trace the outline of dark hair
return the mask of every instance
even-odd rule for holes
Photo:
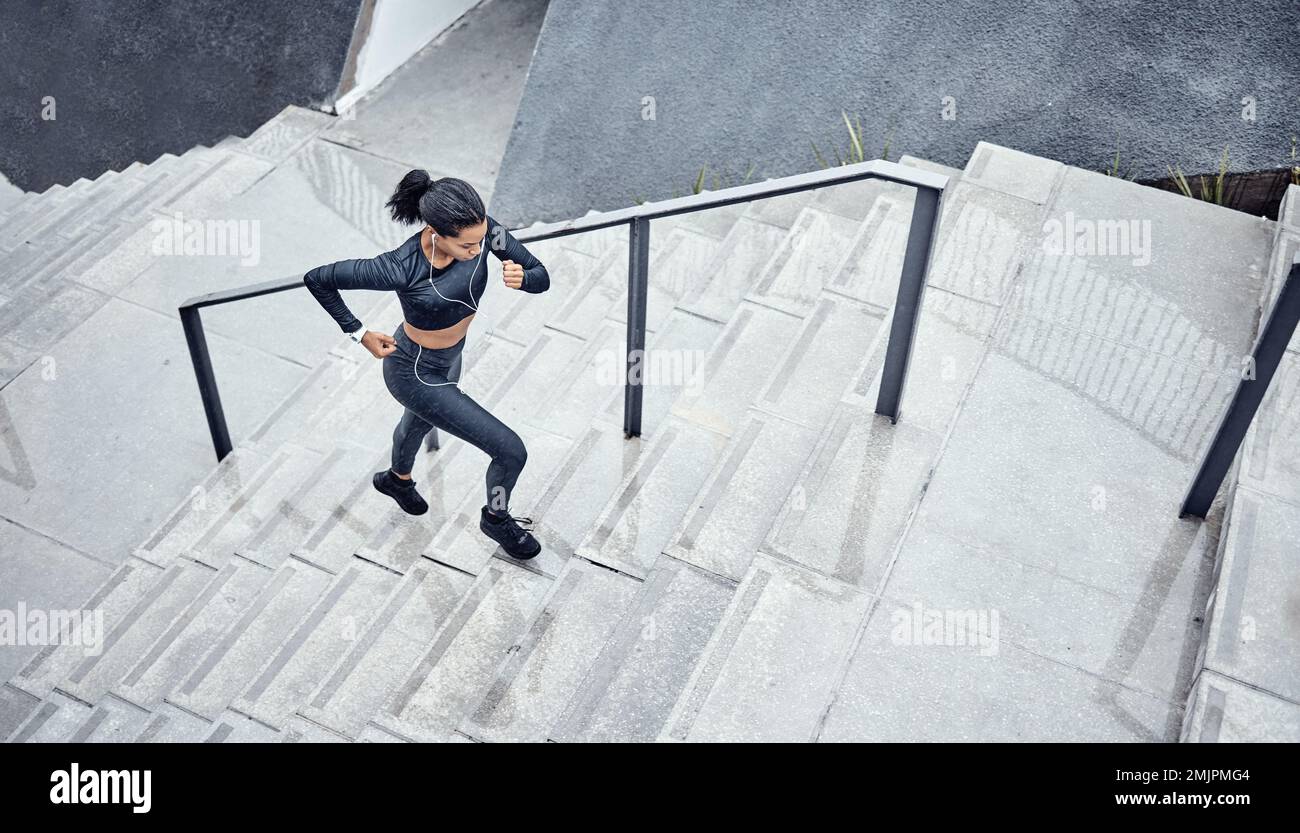
[[[474,187],[462,179],[447,177],[432,181],[427,171],[417,168],[408,172],[402,179],[386,204],[394,220],[402,224],[427,223],[441,236],[456,236],[463,229],[483,221],[487,217],[484,204]]]

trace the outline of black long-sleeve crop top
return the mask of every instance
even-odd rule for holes
[[[304,276],[304,285],[346,333],[354,332],[362,325],[342,300],[339,289],[391,290],[397,292],[406,322],[421,330],[437,330],[452,326],[474,312],[487,288],[487,266],[482,255],[487,248],[501,261],[511,260],[524,267],[522,290],[536,294],[549,289],[550,279],[545,266],[501,225],[488,215],[486,239],[478,257],[461,261],[454,261],[442,270],[434,269],[423,251],[420,241],[422,229],[396,248],[372,258],[344,260],[310,269]]]

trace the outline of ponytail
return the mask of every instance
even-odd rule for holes
[[[426,170],[416,169],[408,172],[402,179],[386,204],[394,220],[402,224],[427,223],[441,236],[455,237],[464,228],[475,225],[486,218],[486,211],[480,196],[471,184],[461,179],[448,177],[432,180]]]
[[[393,220],[403,224],[412,224],[421,221],[419,206],[420,201],[433,182],[426,170],[416,169],[410,171],[403,177],[386,205],[390,210]]]

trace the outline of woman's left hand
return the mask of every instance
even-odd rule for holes
[[[513,261],[507,260],[502,263],[503,273],[503,279],[505,284],[512,289],[520,289],[523,283],[524,271],[523,266]]]

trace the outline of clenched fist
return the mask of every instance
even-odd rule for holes
[[[396,350],[396,343],[394,338],[388,334],[371,331],[366,331],[361,340],[362,346],[366,347],[373,356],[380,359],[384,358]]]
[[[510,260],[505,260],[502,265],[503,271],[503,279],[505,284],[512,289],[520,289],[523,283],[524,271],[522,266]]]

